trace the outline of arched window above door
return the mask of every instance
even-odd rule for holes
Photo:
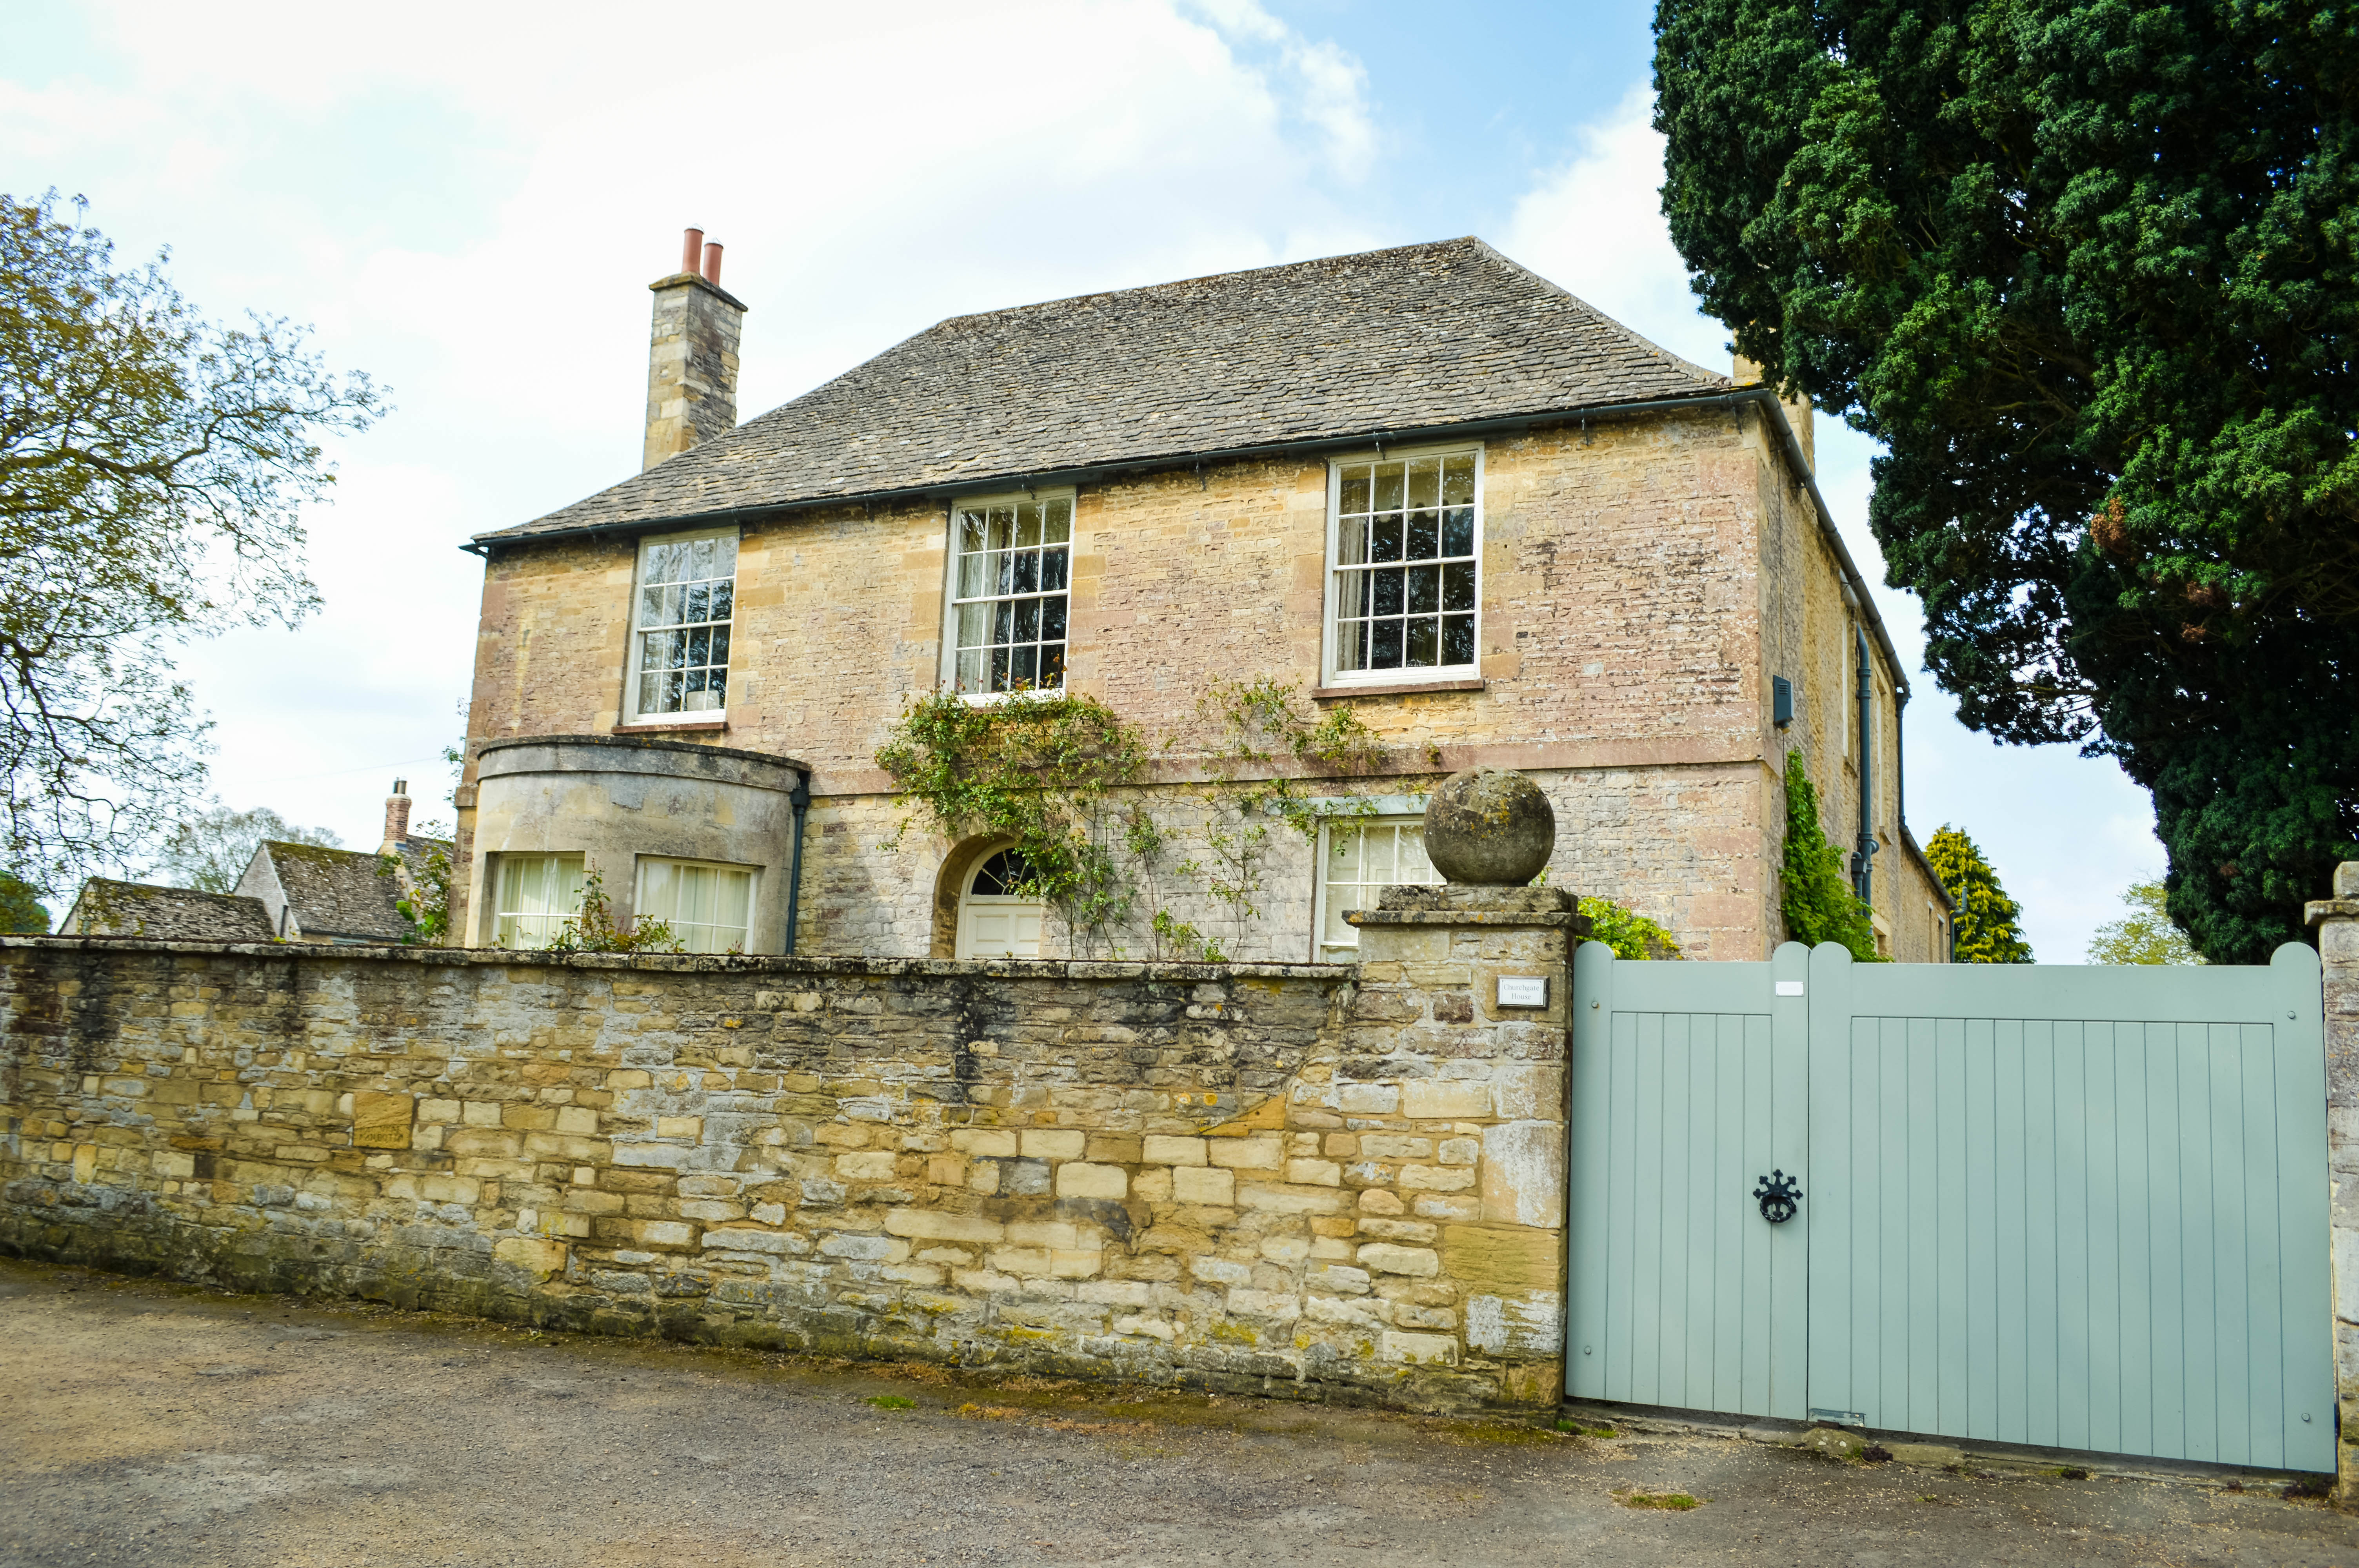
[[[1047,914],[1045,902],[1020,892],[1031,872],[1019,850],[1010,848],[995,852],[977,865],[961,899],[955,956],[962,959],[1041,957],[1041,932]]]
[[[1011,847],[993,854],[977,868],[969,889],[970,893],[990,896],[1016,896],[1022,885],[1031,875],[1028,864],[1020,850]]]

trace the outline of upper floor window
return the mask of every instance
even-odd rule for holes
[[[1404,672],[1473,673],[1477,665],[1480,451],[1473,449],[1379,460],[1343,460],[1332,466],[1328,676],[1344,682],[1400,677]]]
[[[977,694],[1062,689],[1065,676],[1073,496],[1070,494],[988,498],[958,503],[952,509],[947,675],[960,693]]]
[[[725,709],[738,540],[735,530],[643,540],[639,555],[627,696],[633,719],[687,713],[719,716]]]

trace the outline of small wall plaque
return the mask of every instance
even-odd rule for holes
[[[1775,986],[1776,996],[1784,997],[1799,997],[1805,994],[1805,982],[1799,980],[1777,980]]]
[[[1501,1007],[1544,1008],[1549,1005],[1549,979],[1545,977],[1500,976],[1497,984],[1497,1004]]]

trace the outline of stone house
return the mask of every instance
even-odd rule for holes
[[[411,802],[405,781],[397,779],[386,803],[384,833],[375,851],[347,850],[308,844],[266,840],[259,845],[234,891],[262,906],[271,935],[279,940],[349,944],[404,943],[414,939],[414,926],[398,906],[425,871],[429,857],[439,852],[447,860],[454,848],[451,841],[413,836],[408,828]]]
[[[1341,917],[1386,882],[1430,881],[1416,834],[1425,788],[1473,764],[1519,768],[1549,793],[1560,827],[1549,885],[1612,898],[1665,924],[1694,958],[1761,959],[1786,935],[1778,911],[1786,756],[1798,752],[1819,789],[1828,836],[1853,849],[1886,950],[1905,961],[1946,956],[1950,906],[1902,818],[1903,669],[1812,481],[1810,410],[1669,354],[1474,239],[1394,248],[947,319],[764,416],[735,423],[740,301],[719,287],[719,250],[690,230],[681,270],[656,282],[644,472],[541,518],[476,537],[485,576],[459,821],[452,940],[471,946],[542,943],[595,874],[617,913],[659,914],[695,949],[910,957],[1058,956],[1064,935],[1011,888],[1000,845],[895,835],[902,813],[875,754],[912,697],[945,688],[990,703],[1028,687],[1091,694],[1149,733],[1182,727],[1215,680],[1266,676],[1293,687],[1306,712],[1347,708],[1383,740],[1385,765],[1338,784],[1316,837],[1274,836],[1254,923],[1224,944],[1231,957],[1349,960],[1357,936]],[[1144,791],[1186,828],[1203,827],[1202,780],[1175,763]]]
[[[265,840],[257,845],[234,890],[227,893],[94,878],[85,881],[60,927],[60,935],[134,936],[150,939],[377,945],[412,942],[417,931],[398,904],[432,871],[435,856],[448,865],[452,842],[411,834],[406,781],[397,780],[386,806],[384,837],[374,853],[305,843]]]
[[[67,936],[114,936],[156,940],[260,942],[272,939],[269,918],[257,900],[233,894],[100,878],[86,879],[60,924],[57,934]]]

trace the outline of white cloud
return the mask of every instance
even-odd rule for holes
[[[679,229],[695,222],[726,246],[725,285],[748,301],[740,410],[767,409],[946,315],[1364,247],[1386,239],[1337,196],[1373,159],[1376,140],[1357,59],[1245,4],[1184,10],[1180,0],[1038,0],[1021,5],[534,6],[432,0],[376,14],[279,3],[203,6],[119,0],[90,12],[104,51],[49,79],[0,77],[0,189],[88,191],[93,221],[136,257],[169,240],[176,280],[212,316],[231,317],[250,303],[315,323],[330,359],[391,382],[400,412],[375,433],[344,443],[340,503],[310,519],[326,611],[297,634],[249,633],[192,648],[183,665],[219,721],[216,782],[223,797],[364,837],[386,779],[440,749],[470,681],[481,566],[454,547],[469,534],[523,521],[636,471],[644,395],[649,281],[676,265]]]
[[[1505,252],[1657,343],[1706,368],[1725,373],[1729,362],[1724,328],[1700,313],[1659,207],[1665,142],[1651,126],[1652,92],[1643,85],[1632,88],[1606,117],[1576,132],[1576,151],[1567,162],[1548,173],[1516,203],[1500,244]]]

